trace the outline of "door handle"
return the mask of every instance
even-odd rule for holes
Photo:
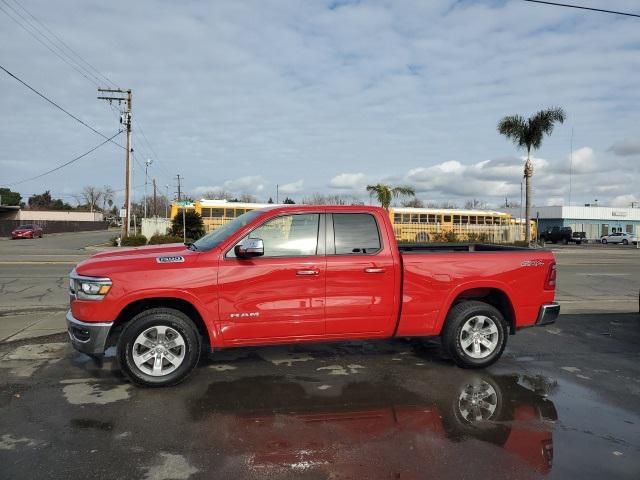
[[[385,271],[385,269],[380,267],[367,267],[369,268],[365,268],[364,271],[366,273],[374,273],[372,274],[379,273],[384,273]]]
[[[309,270],[298,270],[296,273],[296,275],[301,276],[312,276],[319,275],[319,270],[307,269]]]

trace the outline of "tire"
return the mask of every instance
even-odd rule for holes
[[[493,306],[483,302],[469,300],[458,304],[452,307],[448,314],[442,336],[442,343],[444,349],[458,366],[464,368],[484,368],[494,363],[500,358],[507,342],[507,325],[502,314]],[[472,335],[477,334],[480,342],[472,341],[466,345],[462,342],[469,342]],[[488,330],[492,332],[487,336],[481,335],[479,330],[474,331],[474,329]],[[481,342],[482,338],[492,344],[490,349]]]
[[[562,240],[562,244],[565,245],[569,244],[568,243],[568,242],[567,238],[563,238]]]
[[[601,243],[603,244],[607,244],[607,240],[605,239],[601,239]]]
[[[629,243],[627,239],[623,239],[622,244],[624,245],[628,245]]]
[[[185,314],[177,310],[166,308],[152,308],[137,315],[126,324],[118,340],[117,355],[119,365],[123,373],[135,384],[148,387],[161,387],[175,385],[186,379],[198,363],[202,346],[201,338],[197,329],[192,320]],[[155,348],[160,348],[160,357]],[[172,342],[174,347],[166,346]],[[159,344],[163,339],[165,344]],[[162,335],[160,341],[158,334]]]
[[[443,420],[448,436],[455,440],[461,441],[469,437],[499,445],[503,445],[507,441],[511,428],[508,421],[512,419],[508,413],[508,406],[504,399],[502,390],[496,380],[489,376],[483,376],[472,374],[459,383],[457,388],[450,396],[450,403],[449,408],[443,411]]]

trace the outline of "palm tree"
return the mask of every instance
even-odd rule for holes
[[[378,184],[374,185],[367,185],[366,190],[371,194],[375,194],[382,207],[388,209],[393,198],[397,198],[399,196],[415,196],[415,191],[413,187],[407,186],[401,186],[391,187],[390,185],[382,184]]]
[[[498,132],[510,139],[520,148],[526,148],[527,152],[527,158],[524,168],[524,175],[526,186],[526,239],[530,242],[530,230],[531,228],[529,220],[531,217],[531,178],[533,174],[533,167],[530,157],[531,149],[536,150],[540,148],[544,135],[550,135],[553,131],[555,122],[563,123],[566,117],[564,110],[559,107],[542,110],[527,119],[519,115],[506,116],[498,123],[497,128]]]

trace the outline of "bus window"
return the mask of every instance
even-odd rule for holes
[[[225,216],[228,218],[234,218],[238,216],[239,216],[239,209],[235,210],[232,208],[227,208],[225,212]]]
[[[454,215],[453,218],[453,223],[457,225],[459,225],[461,223],[461,219],[460,215]]]
[[[428,222],[431,223],[435,223],[437,222],[437,218],[435,214],[429,214],[428,217]]]
[[[493,217],[485,217],[485,224],[490,225],[494,224],[493,223]]]
[[[411,223],[419,223],[419,215],[417,214],[412,214],[411,217]]]
[[[224,215],[224,209],[222,208],[214,208],[213,207],[211,216],[215,218],[222,218]]]
[[[402,223],[410,223],[410,215],[408,214],[403,214],[402,217]]]
[[[451,215],[444,215],[443,218],[443,223],[451,223]]]
[[[201,217],[206,218],[211,217],[211,208],[202,208],[201,211]]]
[[[420,224],[421,223],[428,223],[428,215],[424,214],[420,214],[419,217]]]
[[[461,216],[461,223],[467,225],[465,224],[469,224],[469,216],[465,215],[463,216]]]
[[[394,223],[402,223],[402,215],[397,213],[394,213]]]

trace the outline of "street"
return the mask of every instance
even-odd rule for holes
[[[66,276],[75,263],[93,252],[82,247],[103,243],[111,236],[107,231],[46,237],[42,241],[0,242],[1,282],[0,329],[11,323],[48,321],[49,336],[0,342],[0,478],[115,478],[176,479],[223,478],[519,478],[637,478],[640,473],[640,318],[637,301],[640,284],[640,250],[618,247],[554,247],[558,263],[558,298],[563,312],[556,324],[519,331],[509,342],[503,358],[488,370],[461,370],[443,357],[437,340],[402,339],[234,349],[216,352],[204,359],[189,380],[173,388],[145,389],[132,386],[119,373],[112,348],[102,362],[71,350],[60,324],[67,302]]]

